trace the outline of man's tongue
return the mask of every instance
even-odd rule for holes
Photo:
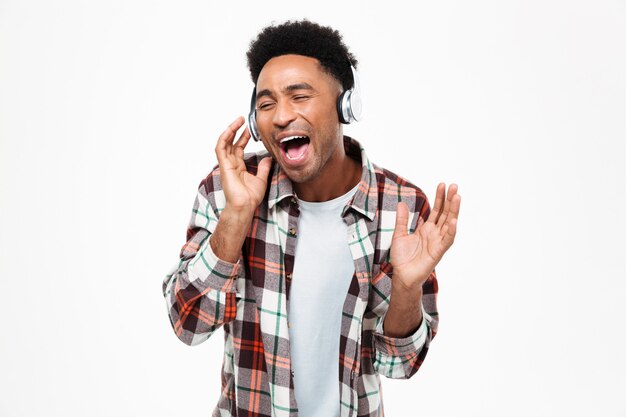
[[[295,139],[288,142],[285,149],[286,153],[290,159],[299,159],[306,151],[309,145],[309,139]]]

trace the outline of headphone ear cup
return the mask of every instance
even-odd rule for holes
[[[250,133],[252,137],[255,141],[260,141],[261,139],[260,133],[259,133],[256,121],[256,86],[252,93],[250,105],[250,111],[248,115],[248,125]]]
[[[339,121],[344,124],[348,124],[352,121],[348,113],[348,104],[347,102],[350,96],[351,90],[346,90],[341,93],[337,100],[336,104],[338,115]]]
[[[248,116],[248,125],[250,133],[252,137],[255,141],[260,141],[260,133],[259,133],[256,121],[256,109],[252,109]]]
[[[341,122],[347,124],[361,120],[362,114],[362,104],[361,100],[359,79],[355,68],[351,65],[351,69],[353,76],[353,86],[348,90],[343,92],[340,96],[337,104],[339,116]]]

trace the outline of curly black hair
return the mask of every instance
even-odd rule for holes
[[[342,86],[346,90],[352,87],[354,82],[350,66],[357,67],[358,61],[343,42],[341,34],[337,30],[306,20],[300,21],[288,21],[276,26],[272,25],[265,28],[259,33],[256,39],[251,42],[247,54],[247,61],[252,80],[255,84],[264,65],[271,59],[278,56],[289,54],[296,54],[316,58],[327,72],[338,80]]]

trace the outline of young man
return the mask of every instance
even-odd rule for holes
[[[268,153],[243,155],[251,134],[247,128],[234,140],[245,120],[237,118],[219,138],[215,149],[219,164],[200,184],[179,265],[164,280],[163,288],[173,329],[182,342],[192,345],[203,342],[222,325],[225,331],[225,348],[222,372],[222,393],[213,416],[383,416],[379,374],[392,378],[410,378],[421,365],[437,327],[435,266],[453,242],[460,203],[456,185],[439,184],[433,211],[421,190],[400,177],[371,163],[358,142],[342,134],[341,118],[345,118],[342,93],[354,87],[353,70],[357,63],[335,30],[303,20],[265,28],[249,48],[248,61],[254,85],[252,122]]]

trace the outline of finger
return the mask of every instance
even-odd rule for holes
[[[251,136],[250,133],[249,129],[246,127],[242,133],[234,144],[234,148],[235,147],[239,149],[243,152],[244,149],[248,143]]]
[[[256,177],[264,180],[267,181],[269,176],[269,172],[271,167],[272,162],[272,158],[270,157],[264,157],[259,163],[257,170]]]
[[[450,210],[451,202],[455,194],[457,193],[458,187],[456,184],[451,184],[448,189],[447,197],[444,201],[443,209],[439,218],[437,221],[437,224],[441,230],[441,228],[445,223],[448,217]]]
[[[242,126],[244,122],[244,117],[240,116],[232,122],[220,136],[216,145],[216,151],[219,147],[219,149],[226,150],[229,144],[231,144],[235,136],[238,129]]]
[[[450,205],[450,213],[448,217],[449,220],[456,219],[457,219],[459,214],[461,201],[461,197],[459,194],[455,194],[457,195],[454,195]]]
[[[403,202],[399,202],[397,206],[396,213],[396,219],[394,231],[392,239],[394,239],[408,235],[408,230],[407,232],[408,224],[408,206]]]
[[[440,229],[440,235],[443,241],[445,240],[451,223],[453,222],[456,224],[460,207],[461,196],[457,194],[454,195],[451,203],[450,204],[450,210],[445,222]]]
[[[455,218],[449,221],[446,225],[442,231],[443,232],[442,239],[444,245],[447,249],[453,244],[456,233],[457,227],[457,219]]]
[[[441,212],[442,207],[444,203],[445,193],[445,183],[439,183],[437,187],[436,194],[435,203],[429,215],[428,221],[433,222],[431,223],[436,223]]]
[[[242,125],[244,121],[242,116],[240,116],[231,123],[226,129],[219,137],[215,147],[215,151],[218,159],[218,164],[223,164],[226,160],[232,146],[231,143],[235,136],[236,132]]]

